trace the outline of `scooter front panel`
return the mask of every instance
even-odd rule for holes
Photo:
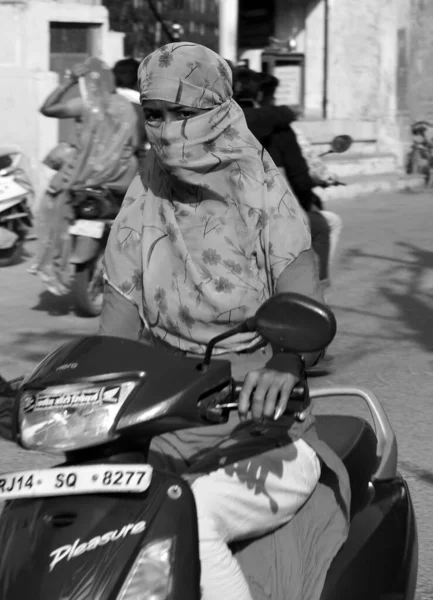
[[[173,540],[171,561],[173,588],[180,590],[178,598],[200,599],[197,523],[195,504],[190,487],[178,478],[155,470],[151,487],[143,494],[97,495],[12,501],[7,504],[0,518],[0,600],[116,600],[136,558],[144,547],[157,540],[168,539]]]

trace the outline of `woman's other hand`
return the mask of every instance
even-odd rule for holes
[[[299,377],[287,372],[283,373],[272,369],[262,368],[248,373],[246,377],[239,397],[238,406],[238,410],[241,420],[247,420],[249,411],[253,420],[259,421],[265,418],[273,419],[277,419],[285,412],[292,390],[299,381]]]

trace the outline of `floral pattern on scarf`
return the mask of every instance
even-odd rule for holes
[[[142,319],[155,336],[180,349],[201,354],[210,338],[226,331],[254,313],[262,302],[275,293],[276,282],[284,269],[312,243],[303,211],[272,160],[247,127],[242,110],[232,98],[230,68],[220,57],[206,48],[192,44],[170,44],[156,51],[144,60],[139,70],[142,102],[147,99],[161,100],[210,110],[192,118],[156,125],[146,124],[146,133],[152,147],[144,170],[132,183],[110,234],[105,256],[105,278],[110,285],[137,306]],[[253,347],[261,342],[255,334],[239,334],[216,347],[219,353],[238,351]]]

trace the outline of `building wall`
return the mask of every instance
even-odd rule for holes
[[[0,20],[2,32],[0,39],[0,129],[2,133],[2,145],[14,144],[19,145],[29,158],[33,180],[38,194],[44,188],[49,174],[40,162],[50,149],[58,142],[58,124],[56,120],[44,117],[39,113],[39,109],[47,95],[55,88],[58,82],[57,75],[49,71],[50,53],[50,22],[71,22],[92,23],[99,26],[94,49],[95,55],[103,57],[108,33],[108,13],[97,0],[90,0],[78,2],[67,2],[47,0],[30,0],[18,2],[0,0]]]
[[[282,40],[286,39],[290,36],[294,38],[297,44],[296,51],[305,54],[305,95],[304,116],[308,119],[321,118],[322,112],[323,88],[324,35],[324,6],[322,2],[315,0],[276,0],[275,37]]]
[[[377,88],[379,84],[380,70],[380,5],[388,0],[361,0],[329,0],[329,74],[328,78],[329,94],[328,114],[330,118],[352,118],[370,120],[376,118],[378,113],[378,99]]]
[[[433,120],[433,0],[329,0],[328,84],[327,131],[331,132],[333,123],[341,127],[345,122],[356,130],[367,132],[364,136],[377,139],[378,150],[394,152],[402,163],[410,138],[410,123],[418,119]],[[305,95],[305,119],[310,120],[321,120],[324,82],[324,0],[274,0],[276,9],[274,36],[284,41],[292,34],[297,42],[297,51],[305,53],[306,76]],[[257,56],[254,64],[260,64]]]
[[[324,46],[324,21],[325,11],[323,2],[311,1],[306,3],[305,26],[305,62],[306,66],[305,89],[305,111],[304,116],[308,119],[318,119],[322,118],[323,112],[324,69],[324,55],[325,51]]]
[[[433,120],[433,2],[429,0],[411,0],[410,5],[410,33],[409,38],[410,42],[409,55],[409,92],[408,106],[411,118],[415,120],[422,119]]]

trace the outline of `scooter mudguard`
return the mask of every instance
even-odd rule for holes
[[[148,582],[161,582],[161,578],[170,578],[171,599],[200,600],[200,571],[198,551],[197,515],[193,495],[188,485],[178,477],[154,470],[151,485],[145,493],[86,495],[12,501],[7,503],[0,519],[0,599],[5,600],[79,600],[83,599],[117,600],[137,558],[141,555],[140,567],[128,593],[124,598],[136,598],[140,590],[143,598],[160,597],[148,589],[145,595]],[[171,541],[168,574],[161,569],[161,562],[152,568],[152,562],[159,557],[155,544],[164,541]]]
[[[75,240],[73,250],[71,254],[70,261],[73,264],[83,264],[95,258],[99,255],[101,246],[101,240],[85,236],[74,236]]]
[[[1,213],[5,212],[14,206],[16,206],[22,203],[24,198],[20,197],[0,199],[0,215],[1,217]]]
[[[351,523],[348,539],[334,560],[328,572],[324,588],[320,600],[339,600],[343,598],[355,600],[415,600],[418,560],[418,544],[415,517],[412,502],[407,484],[400,478],[393,480],[375,483],[375,497],[366,507],[355,516]]]
[[[3,227],[0,227],[0,250],[8,250],[12,248],[18,239],[18,235],[15,233]]]

